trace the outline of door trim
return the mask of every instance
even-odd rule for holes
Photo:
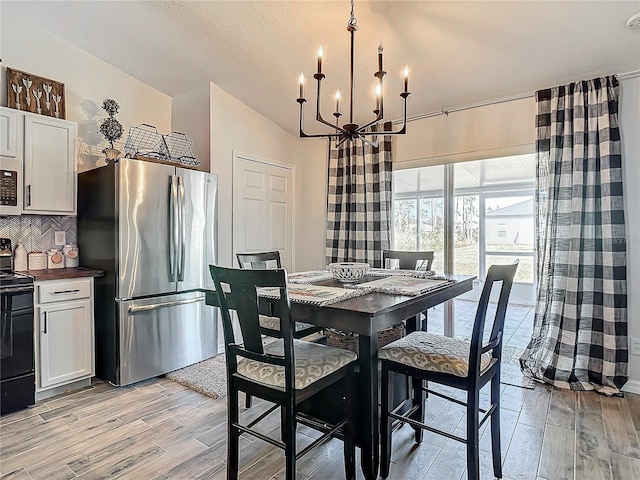
[[[292,271],[296,271],[296,237],[295,233],[296,219],[296,166],[282,162],[273,160],[251,154],[247,154],[233,150],[232,178],[234,178],[237,171],[236,160],[241,159],[279,168],[283,168],[291,171],[291,223],[291,267]],[[233,217],[231,224],[232,242],[231,248],[233,257],[235,250],[233,243],[234,234],[233,229]],[[234,193],[232,180],[232,192],[231,196],[233,204]],[[232,258],[232,265],[235,265],[235,258]],[[232,208],[234,207],[232,203]]]

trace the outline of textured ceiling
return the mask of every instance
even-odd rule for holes
[[[384,42],[385,112],[390,120],[401,117],[402,67],[408,63],[411,69],[409,108],[410,116],[526,92],[576,80],[640,69],[640,30],[630,30],[624,25],[631,14],[640,11],[640,1],[374,1],[356,1],[355,11],[359,27],[356,37],[356,79],[355,122],[362,124],[371,118],[378,43]],[[324,115],[330,118],[336,103],[332,100],[335,89],[348,90],[349,38],[346,28],[350,7],[348,1],[224,1],[196,2],[154,1],[16,2],[2,0],[1,12],[4,17],[22,16],[172,97],[210,81],[297,136],[298,121],[297,80],[302,71],[308,79],[306,87],[308,130],[314,130],[311,111],[315,103],[315,82],[311,77],[316,67],[316,52],[321,43],[325,50],[323,97]]]

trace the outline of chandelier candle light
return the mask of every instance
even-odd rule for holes
[[[322,66],[324,51],[322,46],[318,49],[317,64],[317,73],[312,76],[317,82],[316,109],[316,121],[333,128],[335,132],[319,134],[306,134],[303,130],[304,104],[307,100],[304,96],[304,88],[305,78],[303,73],[299,78],[299,91],[300,95],[297,101],[300,106],[300,138],[334,138],[338,139],[337,148],[346,141],[360,140],[374,147],[378,147],[378,136],[383,135],[400,135],[406,133],[407,113],[407,98],[411,95],[408,88],[409,69],[407,65],[403,71],[404,83],[404,91],[399,95],[404,99],[402,127],[396,131],[372,132],[367,130],[383,122],[384,118],[383,79],[387,72],[383,71],[383,47],[381,42],[378,48],[378,70],[373,76],[378,79],[375,89],[376,103],[373,120],[362,126],[353,122],[354,75],[354,61],[355,33],[358,29],[357,20],[354,15],[354,0],[351,0],[351,12],[347,27],[351,37],[350,62],[349,111],[349,122],[340,127],[339,121],[342,114],[340,110],[341,104],[341,94],[339,89],[335,93],[336,105],[336,111],[332,114],[335,118],[335,125],[323,119],[320,109],[321,84],[325,76],[322,72]],[[365,137],[372,137],[371,141]]]

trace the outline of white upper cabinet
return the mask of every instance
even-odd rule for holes
[[[17,111],[6,108],[2,108],[0,111],[0,156],[6,157],[15,158],[17,154],[17,130],[18,132],[17,125],[19,120]]]
[[[76,215],[76,192],[77,178],[76,163],[77,124],[69,121],[38,115],[25,114],[24,122],[24,186],[23,213],[59,215]]]

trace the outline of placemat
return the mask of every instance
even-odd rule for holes
[[[408,276],[418,278],[429,278],[435,276],[435,271],[431,270],[411,270],[393,269],[373,268],[368,269],[366,274],[367,276],[382,277],[395,276],[393,275],[402,276]]]
[[[396,275],[392,276],[383,278],[369,282],[353,285],[357,289],[367,289],[378,292],[385,293],[415,296],[435,290],[443,288],[454,282],[447,279],[425,279],[408,276]]]
[[[372,291],[368,288],[350,289],[335,287],[300,284],[288,286],[288,291],[289,297],[292,302],[312,304],[320,306],[323,306],[339,302],[347,299],[364,295]],[[258,295],[265,298],[280,299],[280,291],[278,287],[266,287],[257,289]]]
[[[325,270],[319,270],[313,271],[299,272],[288,274],[288,280],[290,283],[307,284],[311,284],[323,281],[332,280],[334,275],[329,271]]]

